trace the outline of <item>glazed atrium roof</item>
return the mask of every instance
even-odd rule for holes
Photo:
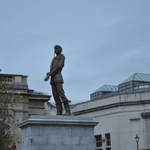
[[[118,87],[114,85],[104,85],[102,86],[95,91],[96,92],[101,91],[105,91],[114,92],[118,91]]]
[[[132,81],[139,81],[146,82],[150,82],[150,74],[142,73],[135,73],[132,75],[121,83],[121,84],[124,83]]]

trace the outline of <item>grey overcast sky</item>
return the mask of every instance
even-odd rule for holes
[[[63,52],[66,57],[65,67],[63,71],[63,74],[65,82],[64,87],[68,98],[72,100],[73,103],[85,101],[89,99],[89,94],[104,84],[118,84],[132,74],[136,72],[150,73],[150,0],[0,0],[0,67],[3,71],[3,73],[23,74],[28,76],[29,87],[33,89],[51,94],[49,83],[43,81],[46,72],[48,72],[50,62],[53,56],[53,46],[56,44],[60,44],[63,48]]]

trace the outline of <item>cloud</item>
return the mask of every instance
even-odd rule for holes
[[[128,0],[124,1],[114,0],[115,1],[97,0],[93,1],[87,0],[77,0],[75,1],[71,0],[57,1],[59,0],[31,1],[30,0],[22,1],[17,0],[11,1],[0,1],[0,15],[1,19],[0,24],[0,42],[1,40],[0,49],[0,66],[3,70],[3,73],[14,73],[27,74],[29,77],[29,87],[45,92],[50,93],[50,85],[44,82],[43,79],[45,74],[49,69],[49,65],[53,55],[53,46],[60,43],[63,47],[63,52],[66,57],[66,64],[63,72],[65,83],[66,95],[75,102],[89,99],[89,94],[103,84],[117,84],[134,72],[148,72],[150,52],[149,54],[150,24],[150,12],[149,8],[150,0]]]

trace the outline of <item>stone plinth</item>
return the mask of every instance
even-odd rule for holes
[[[24,121],[20,126],[22,130],[22,150],[95,150],[95,145],[96,147],[94,136],[94,126],[98,123],[91,119],[87,118],[71,116],[31,116],[31,117]]]

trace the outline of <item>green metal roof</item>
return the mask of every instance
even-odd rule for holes
[[[124,83],[132,81],[137,81],[150,82],[150,74],[142,73],[135,73],[132,75],[121,83],[121,84]]]
[[[118,87],[114,85],[104,85],[102,86],[95,91],[96,92],[103,91],[107,92],[106,91],[110,92],[114,92],[118,91]]]

